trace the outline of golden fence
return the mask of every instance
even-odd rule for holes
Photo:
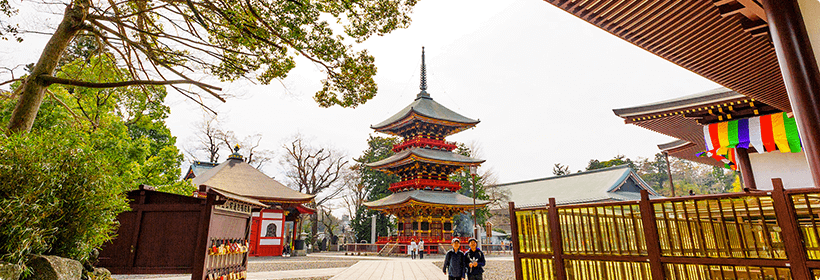
[[[686,197],[650,199],[647,192],[642,192],[640,201],[612,202],[557,206],[553,198],[545,206],[517,208],[511,201],[510,208],[513,237],[516,279],[573,280],[609,279],[616,280],[705,279],[820,280],[820,188],[796,189],[784,190],[779,179],[773,179],[775,190]]]

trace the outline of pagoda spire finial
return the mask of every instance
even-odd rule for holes
[[[420,74],[420,91],[418,95],[417,94],[417,99],[420,98],[430,98],[430,95],[426,92],[427,86],[427,80],[425,58],[425,54],[424,47],[422,47],[422,54]]]

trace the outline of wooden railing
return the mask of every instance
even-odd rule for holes
[[[773,179],[774,190],[724,194],[653,199],[643,190],[640,201],[614,202],[556,206],[554,198],[546,206],[518,208],[511,201],[510,208],[516,279],[574,280],[611,279],[675,279],[795,279],[799,280],[820,279],[820,188],[792,189],[784,190],[780,179]]]

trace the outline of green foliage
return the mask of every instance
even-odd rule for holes
[[[731,192],[737,176],[734,172],[721,167],[711,166],[685,160],[669,157],[671,163],[670,167],[675,187],[676,196],[687,195],[691,189],[696,194],[703,194]],[[661,153],[656,153],[652,159],[639,158],[634,161],[622,155],[618,155],[613,159],[602,162],[594,159],[589,162],[588,170],[603,168],[624,164],[628,164],[650,187],[664,196],[672,196],[667,167],[666,157]]]
[[[140,184],[154,185],[158,190],[188,195],[195,189],[189,184],[179,180],[180,166],[183,156],[175,145],[176,139],[165,125],[165,120],[170,112],[169,108],[162,103],[167,93],[162,86],[101,89],[54,85],[48,89],[52,94],[45,99],[31,131],[58,131],[81,134],[89,138],[87,143],[92,149],[111,154],[113,158],[111,171],[120,185],[133,188]],[[78,56],[77,60],[67,63],[61,67],[60,77],[107,82],[123,81],[125,76],[106,55],[87,57]],[[7,121],[14,107],[12,100],[1,100],[0,105],[0,120]],[[89,65],[97,65],[101,66],[88,69]]]
[[[87,139],[74,134],[48,131],[44,133],[33,133],[25,135],[0,136],[0,226],[0,261],[22,265],[30,254],[50,254],[84,261],[91,251],[110,239],[116,225],[115,219],[117,214],[127,209],[127,204],[117,180],[112,174],[112,158],[110,153],[99,153],[84,144]]]
[[[633,170],[637,169],[635,165],[632,160],[627,158],[623,155],[619,155],[614,158],[610,160],[602,162],[596,159],[590,160],[588,165],[586,169],[587,171],[592,170],[605,168],[617,166],[626,164],[630,166]]]
[[[164,122],[169,110],[162,102],[166,94],[163,87],[146,87],[103,89],[94,89],[53,85],[42,103],[40,112],[30,134],[14,134],[0,139],[0,238],[0,260],[21,264],[31,254],[52,254],[83,261],[92,250],[111,238],[117,214],[128,209],[123,192],[136,188],[138,184],[150,184],[161,190],[190,195],[194,188],[190,184],[179,180],[181,155],[175,146],[175,142]],[[114,64],[104,56],[92,56],[65,63],[57,76],[97,81],[122,81],[125,77]],[[12,99],[0,99],[0,121],[8,121],[16,101]],[[86,61],[108,66],[89,68]]]
[[[386,197],[392,193],[389,189],[390,184],[399,181],[399,176],[378,171],[366,166],[367,163],[375,162],[389,157],[393,155],[392,146],[400,143],[400,139],[393,137],[380,137],[371,135],[368,139],[368,148],[364,151],[362,155],[355,159],[356,164],[354,168],[354,172],[359,172],[360,182],[362,186],[369,190],[367,201],[373,201]],[[377,236],[386,236],[388,233],[388,228],[392,227],[388,216],[383,213],[369,209],[364,206],[358,208],[356,214],[351,220],[351,225],[356,234],[356,242],[363,240],[370,241],[371,223],[371,216],[377,215]]]
[[[553,167],[553,175],[558,176],[566,175],[571,174],[571,171],[570,171],[568,166],[560,164],[561,163],[555,163]]]
[[[0,39],[4,40],[8,40],[10,36],[18,42],[22,42],[22,38],[18,37],[19,30],[17,25],[12,25],[6,22],[6,18],[5,20],[4,17],[10,17],[18,13],[20,11],[12,7],[11,7],[8,0],[0,0]]]

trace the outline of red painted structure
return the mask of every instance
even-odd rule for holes
[[[226,190],[243,196],[252,198],[264,203],[267,207],[252,213],[249,241],[249,256],[281,256],[285,246],[298,250],[303,248],[293,248],[296,244],[294,236],[300,222],[299,214],[311,214],[315,211],[302,205],[311,201],[315,196],[301,193],[287,187],[246,163],[238,152],[238,146],[236,152],[230,156],[228,160],[220,164],[195,162],[185,177],[197,186],[208,186]]]
[[[386,246],[386,244],[407,245],[413,241],[424,240],[426,253],[438,253],[438,244],[449,243],[453,236],[453,216],[476,207],[484,207],[488,202],[467,197],[458,193],[462,186],[458,183],[447,180],[450,174],[480,165],[484,160],[476,159],[453,152],[458,146],[445,141],[445,137],[475,126],[479,121],[465,117],[448,109],[435,101],[426,91],[426,71],[424,63],[424,52],[422,52],[421,83],[420,92],[412,103],[388,119],[371,127],[376,131],[401,137],[403,141],[393,147],[394,155],[379,161],[367,164],[371,168],[400,176],[400,182],[390,184],[391,195],[381,199],[364,203],[367,207],[395,216],[397,224],[397,236],[380,236],[376,244],[383,245],[392,251],[387,253],[406,253],[406,246]]]

